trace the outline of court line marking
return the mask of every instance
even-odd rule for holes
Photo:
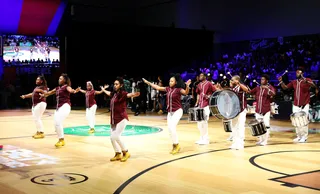
[[[129,184],[142,175],[160,166],[173,162],[188,158],[200,155],[216,152],[228,151],[232,151],[231,150],[230,148],[223,148],[225,149],[214,150],[198,153],[185,156],[167,161],[161,163],[150,167],[140,172],[133,176],[123,183],[115,190],[113,194],[120,194]],[[293,144],[292,142],[288,142],[286,143],[268,144],[268,146],[276,145],[289,144]],[[249,146],[245,146],[245,148],[248,148],[257,147],[257,145],[253,145]],[[318,143],[316,142],[307,142],[310,143]]]
[[[260,169],[271,172],[279,174],[286,176],[290,176],[290,174],[288,174],[271,170],[267,168],[263,167],[255,162],[255,159],[258,158],[262,156],[273,154],[281,153],[296,152],[320,152],[320,150],[291,150],[287,151],[280,151],[265,153],[256,155],[250,158],[249,161],[252,165]]]

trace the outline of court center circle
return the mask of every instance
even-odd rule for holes
[[[95,133],[89,133],[88,130],[90,129],[89,126],[76,126],[72,127],[64,128],[64,133],[69,135],[84,136],[110,136],[110,125],[96,125],[94,129],[95,129]],[[122,134],[124,136],[130,136],[141,135],[157,133],[162,131],[162,129],[157,127],[146,126],[138,125],[127,125],[125,129]]]

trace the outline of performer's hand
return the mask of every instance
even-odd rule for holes
[[[40,96],[39,99],[45,98],[45,94],[39,93]]]
[[[23,99],[25,99],[25,96],[23,95],[19,96]]]
[[[189,79],[186,83],[187,87],[188,85],[188,88],[191,83],[191,79]]]
[[[269,87],[267,86],[261,86],[261,88],[265,89],[269,89]]]
[[[76,88],[74,93],[76,93],[80,91],[81,87],[77,87],[79,88]]]
[[[148,81],[146,79],[142,78],[142,79],[144,83],[148,84]]]
[[[106,84],[104,85],[104,89],[106,89],[110,87],[108,86],[110,85]]]
[[[100,86],[101,90],[104,91],[105,91],[105,88],[102,86]]]
[[[279,77],[278,78],[279,82],[282,82],[282,76],[281,76]]]

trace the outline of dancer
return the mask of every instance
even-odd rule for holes
[[[235,74],[230,81],[230,86],[233,91],[236,92],[241,102],[241,108],[240,113],[236,118],[232,119],[233,126],[232,127],[232,138],[233,142],[230,148],[239,150],[244,148],[245,125],[246,120],[247,108],[247,101],[245,95],[245,93],[249,91],[247,87],[243,84],[240,83],[240,76],[236,75]]]
[[[282,76],[277,79],[281,82],[280,83],[282,88],[286,90],[289,89],[294,89],[294,101],[292,111],[294,113],[302,111],[309,115],[310,89],[310,87],[318,88],[317,87],[310,78],[304,78],[303,74],[304,72],[302,68],[298,68],[296,72],[296,78],[298,79],[291,81],[287,86],[282,80]],[[296,132],[297,136],[298,137],[293,140],[295,143],[303,143],[307,141],[308,135],[308,124],[307,126],[301,127],[296,127]]]
[[[116,161],[121,160],[119,161],[123,162],[127,161],[130,156],[128,150],[121,139],[120,140],[121,135],[125,128],[129,119],[126,111],[127,105],[127,98],[131,98],[139,96],[140,94],[139,92],[131,93],[129,93],[125,91],[123,78],[119,77],[118,76],[114,82],[114,88],[113,92],[107,91],[106,91],[104,87],[101,86],[101,90],[106,94],[111,97],[110,108],[110,112],[111,134],[110,139],[115,152],[115,156],[109,160],[112,161]],[[121,152],[122,150],[123,157],[121,156]]]
[[[160,91],[167,92],[167,112],[168,110],[167,121],[168,129],[172,139],[173,144],[173,148],[171,152],[169,153],[173,154],[177,154],[180,151],[181,147],[180,147],[178,138],[176,130],[177,125],[181,118],[183,114],[181,99],[181,95],[188,95],[189,91],[189,86],[191,82],[190,78],[185,85],[179,74],[175,74],[177,75],[172,75],[169,82],[169,87],[161,87],[150,82],[144,79],[143,80],[144,82],[153,88]]]
[[[71,110],[70,93],[76,94],[80,89],[80,86],[76,89],[72,89],[70,79],[67,74],[61,74],[58,81],[59,85],[59,86],[52,90],[40,96],[47,97],[51,95],[56,94],[56,99],[57,103],[56,110],[54,114],[54,123],[57,134],[59,139],[57,143],[54,145],[58,148],[61,147],[65,145],[64,136],[63,125],[63,121],[67,118],[70,113]]]
[[[204,109],[204,114],[205,120],[203,121],[199,121],[197,122],[198,128],[200,132],[200,139],[194,143],[201,145],[205,145],[209,144],[208,129],[208,122],[210,114],[209,103],[210,94],[211,95],[218,89],[210,82],[206,80],[207,76],[205,73],[201,73],[199,76],[200,83],[197,86],[196,90],[197,96],[197,100],[195,106]]]
[[[259,140],[256,145],[260,145],[264,146],[267,145],[268,140],[270,132],[270,109],[271,111],[270,103],[272,102],[272,98],[276,95],[276,91],[274,87],[270,85],[269,84],[269,76],[265,74],[261,76],[261,85],[256,87],[247,93],[249,93],[255,95],[256,102],[255,117],[258,120],[263,120],[264,123],[267,129],[267,133],[261,136],[259,136]]]
[[[94,133],[95,131],[94,126],[95,128],[95,117],[97,106],[95,98],[95,95],[98,95],[103,93],[103,91],[95,91],[93,85],[91,81],[88,81],[86,86],[87,90],[83,90],[81,89],[79,90],[80,92],[85,94],[86,100],[86,117],[90,128],[88,132],[90,133]],[[105,84],[104,89],[108,88],[108,85],[106,85]]]
[[[32,115],[35,122],[37,131],[35,135],[31,136],[35,139],[40,139],[45,137],[43,128],[43,124],[41,118],[43,114],[46,109],[47,104],[46,102],[46,98],[41,98],[40,93],[42,94],[47,92],[48,88],[47,87],[47,83],[45,77],[41,75],[39,75],[36,80],[36,85],[37,85],[33,91],[34,92],[25,95],[19,96],[23,99],[28,98],[32,98]]]

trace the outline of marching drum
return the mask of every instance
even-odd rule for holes
[[[247,105],[248,110],[247,114],[252,115],[250,114],[255,114],[256,112],[255,113],[256,106],[255,105],[253,106]]]
[[[278,110],[278,106],[275,102],[271,102],[273,103],[270,103],[271,114],[279,114]]]
[[[299,111],[301,112],[292,113],[290,116],[291,121],[293,126],[296,127],[301,127],[305,126],[309,124],[308,115],[303,111]]]
[[[196,108],[189,108],[188,113],[189,113],[189,117],[188,118],[189,122],[192,122],[203,121],[207,118],[206,117],[204,113],[204,109],[203,108],[199,108],[195,107]]]
[[[250,126],[252,136],[260,136],[266,133],[267,132],[264,122],[260,120],[251,120],[248,125]]]
[[[223,124],[225,132],[232,132],[231,120],[223,120]]]
[[[215,117],[219,119],[223,119],[227,120],[235,118],[240,113],[241,107],[240,109],[241,105],[239,98],[235,92],[227,89],[228,90],[223,90],[214,92],[211,96],[209,102],[209,107],[211,112]]]

